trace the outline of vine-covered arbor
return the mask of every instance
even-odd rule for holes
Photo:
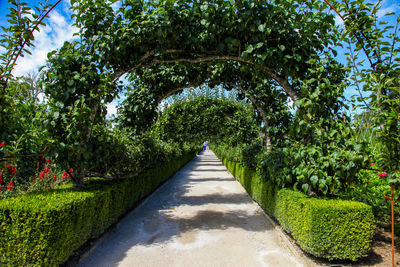
[[[48,128],[58,152],[58,162],[69,169],[71,157],[82,159],[71,176],[78,184],[102,145],[95,133],[96,126],[104,122],[106,113],[105,105],[113,100],[125,88],[119,81],[124,74],[131,83],[128,96],[123,106],[121,120],[123,125],[138,134],[154,122],[156,108],[161,100],[188,87],[195,87],[206,83],[211,86],[220,85],[227,89],[236,88],[250,100],[265,124],[265,147],[275,161],[281,161],[277,165],[285,178],[277,178],[279,186],[293,185],[306,191],[329,193],[331,188],[343,186],[346,175],[336,171],[337,164],[329,164],[317,172],[317,167],[322,163],[312,159],[329,157],[335,147],[349,148],[342,135],[346,133],[336,127],[342,127],[339,111],[342,104],[340,98],[343,92],[343,68],[334,60],[330,49],[337,41],[334,24],[334,16],[329,14],[328,6],[319,0],[296,0],[274,1],[245,0],[183,1],[177,0],[143,1],[125,0],[118,10],[114,10],[108,1],[70,1],[75,11],[76,24],[80,29],[80,40],[72,43],[65,43],[61,49],[49,54],[50,69],[47,73],[48,84],[46,90],[50,98],[52,114],[48,121]],[[299,171],[291,170],[286,169],[287,164],[297,164]],[[294,116],[291,112],[289,102],[293,102],[297,110]],[[290,146],[285,142],[290,138]]]

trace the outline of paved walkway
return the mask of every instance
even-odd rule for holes
[[[259,206],[250,198],[243,188],[226,169],[215,155],[210,150],[202,153],[184,167],[171,179],[122,220],[113,231],[103,238],[91,252],[81,261],[80,266],[186,266],[298,266],[305,266],[301,259],[295,256],[288,243],[280,234],[269,221]]]

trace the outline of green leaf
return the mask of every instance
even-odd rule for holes
[[[246,50],[247,53],[252,53],[254,49],[255,48],[251,45],[248,45],[247,49]]]
[[[313,187],[317,187],[316,186],[318,182],[318,176],[314,175],[310,178],[310,181]]]
[[[308,192],[309,186],[308,184],[303,184],[302,187],[303,192],[306,193]]]

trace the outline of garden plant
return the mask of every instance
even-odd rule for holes
[[[6,50],[0,57],[0,204],[36,196],[61,187],[80,193],[78,199],[93,199],[84,193],[100,180],[107,184],[120,183],[141,188],[135,202],[145,196],[165,178],[137,186],[151,170],[176,170],[207,139],[223,159],[253,170],[263,182],[269,184],[283,196],[292,195],[301,202],[304,196],[316,198],[319,203],[340,198],[358,201],[370,205],[377,222],[388,222],[390,200],[395,200],[396,224],[400,226],[399,215],[400,142],[399,29],[400,17],[396,19],[396,25],[388,25],[380,15],[381,0],[371,4],[361,0],[324,1],[320,0],[235,0],[192,1],[170,0],[144,1],[124,0],[96,1],[90,0],[70,1],[78,38],[49,53],[46,64],[38,74],[15,78],[12,72],[18,61],[34,45],[34,36],[44,26],[45,18],[59,2],[40,4],[35,11],[22,1],[10,0],[9,27],[3,27],[0,43]],[[107,105],[123,94],[124,98],[114,119],[107,116]],[[340,258],[340,252],[329,253],[319,248],[307,246],[319,256],[331,259]],[[356,260],[369,251],[369,231],[360,254],[349,252],[347,259]],[[351,109],[344,93],[349,87],[358,91]],[[337,52],[346,51],[347,64],[340,63]],[[190,88],[203,88],[208,94],[190,94]],[[363,214],[369,214],[369,207],[356,204]],[[217,95],[209,92],[231,92],[231,98]],[[134,201],[129,198],[123,200],[127,208]],[[5,214],[0,223],[6,225],[9,219]],[[343,25],[338,27],[335,17],[343,21]],[[53,262],[65,261],[65,254]],[[372,227],[369,220],[363,229]],[[28,264],[30,257],[21,261]],[[119,2],[118,9],[111,5]],[[39,99],[44,94],[46,101]]]

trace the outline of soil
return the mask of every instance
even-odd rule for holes
[[[392,248],[391,231],[390,226],[386,225],[381,225],[376,229],[374,237],[374,241],[372,245],[372,250],[369,256],[359,261],[358,263],[352,266],[377,266],[381,267],[386,266],[392,266]],[[400,266],[400,241],[398,235],[395,238],[395,266]]]

